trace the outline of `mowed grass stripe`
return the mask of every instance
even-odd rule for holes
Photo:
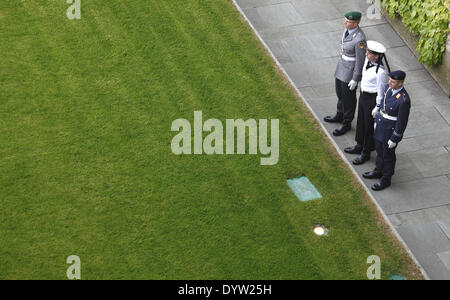
[[[196,210],[198,207],[196,203],[197,202],[192,202],[192,209]],[[218,211],[214,213],[219,215],[223,212],[219,210]],[[194,243],[198,243],[198,240],[196,239],[193,240]],[[220,201],[223,201],[219,198],[222,198],[220,197],[216,198]],[[170,27],[170,22],[169,24],[165,23],[166,25]],[[192,114],[192,110],[188,113],[191,115]],[[244,250],[241,255],[243,255],[246,251]],[[226,262],[220,262],[225,264],[223,265],[226,266]],[[235,245],[234,247],[240,247],[239,246],[239,245]],[[195,173],[194,177],[196,177],[198,175]],[[230,248],[232,248],[233,246],[231,243]],[[195,201],[197,199],[192,199],[192,201]],[[218,205],[216,202],[214,206],[216,206]],[[239,220],[237,220],[235,221],[239,223]],[[186,116],[190,118],[192,117],[190,116]],[[208,188],[206,185],[205,188]],[[218,225],[220,226],[220,222]],[[200,264],[201,265],[202,265],[201,261]],[[197,76],[196,74],[193,75]],[[203,246],[200,247],[204,247],[204,244]],[[202,249],[198,250],[201,251]],[[182,64],[182,62],[179,63]],[[221,166],[217,167],[220,168],[220,167]],[[194,179],[193,179],[194,181],[196,180]],[[224,259],[220,260],[223,261],[223,260]]]
[[[170,26],[170,21],[169,24],[168,26]],[[191,111],[190,114],[192,114]],[[197,29],[200,30],[202,29]],[[209,100],[208,98],[207,100]],[[278,209],[277,207],[276,209]],[[220,169],[220,166],[219,167]],[[219,211],[219,213],[220,213],[220,212]],[[244,252],[243,251],[243,253],[244,253]]]
[[[367,256],[374,254],[382,256],[384,278],[394,271],[414,278],[414,269],[393,240],[385,234],[386,226],[376,222],[376,217],[363,191],[334,152],[310,114],[276,72],[271,61],[229,1],[136,1],[91,1],[83,3],[82,20],[69,22],[65,17],[66,4],[55,1],[40,1],[0,4],[5,12],[0,25],[11,30],[1,35],[0,48],[7,56],[0,62],[2,91],[0,106],[2,130],[0,134],[0,159],[1,217],[0,278],[65,278],[65,258],[74,253],[82,258],[83,279],[106,278],[186,279],[276,279],[365,278]],[[178,117],[193,120],[193,110],[202,110],[205,118],[280,119],[280,163],[273,167],[261,167],[258,156],[176,156],[171,153],[171,122]],[[300,172],[307,174],[324,196],[323,200],[301,205],[286,185],[285,178]],[[327,239],[319,239],[311,234],[311,226],[320,221],[332,229]]]

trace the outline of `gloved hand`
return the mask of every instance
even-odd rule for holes
[[[351,80],[348,85],[348,86],[351,91],[355,90],[358,84],[359,83],[353,80]]]
[[[372,110],[372,115],[374,119],[378,113],[380,110],[381,109],[377,106]]]
[[[388,148],[390,149],[394,148],[397,144],[398,143],[395,143],[390,140],[388,142]]]

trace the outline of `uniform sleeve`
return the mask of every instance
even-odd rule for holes
[[[353,75],[352,80],[356,81],[357,82],[361,81],[362,77],[362,71],[364,66],[364,62],[366,58],[365,53],[366,55],[366,41],[364,40],[360,40],[360,42],[356,43],[355,42],[355,47],[356,61]]]
[[[395,129],[390,139],[392,141],[396,143],[398,143],[402,140],[404,132],[405,132],[407,125],[409,117],[411,104],[409,97],[410,96],[404,95],[402,97],[402,103],[399,108],[399,112],[398,117],[396,124]]]
[[[380,68],[379,71],[377,78],[377,98],[376,100],[377,106],[380,106],[382,101],[384,97],[384,94],[387,89],[387,83],[388,81],[386,73],[384,70]]]
[[[385,96],[389,89],[389,85],[386,83],[383,87],[383,92],[381,94],[381,100],[379,104],[377,100],[377,106],[380,108],[384,107],[383,106],[383,101]],[[377,96],[378,98],[378,95]]]

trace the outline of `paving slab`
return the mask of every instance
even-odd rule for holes
[[[306,97],[310,100],[307,101],[310,102],[316,100],[316,98],[329,98],[329,102],[330,106],[335,108],[337,103],[337,98],[335,89],[335,85],[334,80],[333,82],[317,83],[312,86],[308,86],[301,88],[302,94],[303,94],[303,91],[309,92],[310,94],[309,96],[303,95]],[[358,85],[357,95],[361,94],[360,93],[360,88]],[[334,70],[330,68],[330,73],[334,74]],[[356,115],[357,117],[357,112]],[[355,119],[356,121],[356,116]]]
[[[359,11],[365,14],[367,13],[368,9],[371,5],[364,0],[333,0],[333,3],[338,10],[339,10],[342,15],[350,11]]]
[[[402,183],[416,180],[425,178],[420,171],[415,162],[413,158],[407,155],[409,154],[405,154],[399,153],[401,154],[397,154],[397,161],[395,170],[396,174],[392,179],[392,183],[394,184],[398,183]]]
[[[447,229],[450,221],[450,205],[441,206],[407,212],[393,214],[389,215],[389,217],[395,227],[403,226],[407,226],[416,224],[420,224],[437,222],[441,228],[445,228],[444,231],[449,238]]]
[[[438,253],[450,251],[450,241],[447,237],[442,231],[439,225],[435,222],[426,223],[412,224],[398,227],[397,229],[401,234],[403,238],[408,244],[408,240],[411,245],[410,249],[418,255],[425,255],[429,253]],[[424,243],[415,243],[416,240],[420,240]]]
[[[414,253],[421,264],[427,270],[429,277],[437,279],[450,279],[450,270],[448,260],[450,251],[447,250],[450,245],[449,233],[450,223],[450,205],[446,205],[437,207],[410,212],[395,214],[389,216],[390,220],[407,244],[412,245],[411,249]],[[421,240],[421,244],[416,242]]]
[[[290,2],[290,0],[236,0],[236,1],[242,9],[253,8],[258,7],[262,7],[269,6],[273,4],[286,3]]]
[[[409,76],[410,78],[410,71],[425,71],[424,67],[419,63],[411,50],[406,46],[399,46],[401,47],[389,48],[387,49],[386,54],[389,63],[392,70],[402,70],[407,72],[407,82],[410,83]],[[429,74],[427,78],[426,76],[424,79],[433,80]]]
[[[397,232],[431,279],[450,279],[450,100],[405,44],[403,40],[383,17],[378,19],[369,18],[371,4],[364,0],[236,0],[246,17],[272,52],[277,60],[315,113],[327,132],[331,134],[338,125],[324,122],[322,117],[336,113],[336,99],[334,87],[334,75],[340,48],[340,40],[343,30],[343,16],[346,12],[358,10],[363,13],[362,27],[368,39],[380,41],[387,47],[387,55],[392,69],[404,69],[407,73],[405,85],[412,99],[412,107],[408,126],[403,140],[399,145],[397,151],[397,167],[392,186],[384,191],[370,193],[388,217]],[[356,118],[350,132],[340,137],[331,136],[340,149],[354,144]],[[353,167],[357,174],[373,169],[375,160],[374,154],[370,161],[362,165]],[[350,162],[357,156],[344,153],[344,158]],[[368,189],[376,181],[362,179]]]
[[[336,93],[335,86],[334,82],[330,83],[321,83],[323,84],[317,83],[312,86],[312,88],[317,96],[320,97],[334,97],[334,101],[337,102],[337,98]]]
[[[336,58],[339,54],[339,49],[336,49],[335,44],[340,42],[339,32],[327,32],[325,33],[309,33],[290,38],[284,39],[277,42],[282,44],[286,52],[293,58],[294,62],[303,62],[307,61],[333,57]],[[269,42],[271,45],[273,42]]]
[[[364,14],[360,23],[360,27],[364,29],[363,30],[368,27],[369,27],[382,24],[387,24],[388,22],[383,18],[380,19],[376,18],[368,18],[367,14],[362,13]],[[339,20],[341,20],[341,24],[340,25],[342,24],[342,19]]]
[[[437,255],[449,271],[450,271],[450,251],[446,251],[448,252],[442,252],[437,254]]]
[[[408,122],[407,128],[404,134],[404,138],[408,138],[426,135],[436,132],[436,130],[441,129],[448,127],[446,120],[442,117],[438,110],[433,106],[424,106],[416,107],[416,105],[412,99],[412,107],[410,113],[410,118]]]
[[[299,89],[302,94],[303,95],[308,98],[311,99],[323,98],[324,97],[319,97],[317,93],[316,92],[313,87],[309,86],[304,86],[306,87],[299,88]]]
[[[410,211],[418,210],[433,207],[441,206],[450,204],[450,182],[446,176],[438,176],[440,177],[427,178],[395,184],[394,184],[388,189],[378,192],[374,195],[386,214],[391,214]]]
[[[306,34],[315,33],[322,33],[333,32],[337,30],[337,28],[342,27],[343,21],[340,17],[340,19],[326,20],[318,22],[310,23],[299,24],[286,27],[279,27],[267,28],[260,32],[262,38],[266,41],[275,41],[287,38],[291,38],[302,35]],[[345,31],[342,28],[341,32]]]
[[[280,63],[284,64],[289,63],[297,63],[302,64],[328,58],[333,58],[333,62],[339,53],[334,47],[331,47],[335,42],[336,35],[331,33],[322,33],[320,34],[316,34],[302,35],[295,37],[283,39],[284,40],[268,41],[267,44],[272,52],[280,58]]]
[[[450,280],[450,271],[444,263],[439,257],[436,253],[428,252],[430,253],[416,255],[416,257],[420,262],[422,266],[427,272],[428,276],[432,279],[441,280]],[[414,241],[409,241],[412,242]]]
[[[445,146],[450,145],[450,127],[443,127],[441,128],[436,128],[431,131],[423,135],[419,135],[412,137],[406,136],[399,145],[397,151],[398,154],[409,152],[413,152],[429,148],[436,148]]]
[[[340,16],[335,19],[331,19],[323,20],[315,22],[298,24],[285,27],[276,27],[266,28],[260,31],[261,37],[266,41],[272,41],[295,37],[296,36],[312,33],[319,33],[336,32],[342,33],[344,30],[343,26],[344,18]],[[361,22],[361,27],[364,29],[373,26],[387,23],[385,19],[370,19],[364,18]]]
[[[407,84],[417,83],[426,81],[430,81],[433,80],[431,76],[427,70],[422,66],[422,68],[417,70],[410,70],[407,75],[408,77],[406,81]]]
[[[449,126],[450,126],[450,103],[446,104],[436,104],[435,107],[443,118],[444,118]]]
[[[313,1],[307,0],[292,0],[291,2],[295,8],[298,13],[302,16],[303,20],[306,20],[308,23],[330,19],[342,18],[342,14],[340,12],[333,4],[333,0],[317,0]]]
[[[295,63],[294,58],[290,56],[288,51],[285,46],[285,42],[284,44],[282,40],[278,41],[267,41],[267,44],[269,48],[274,54],[278,59],[279,63],[283,65],[289,64],[291,63]]]
[[[326,116],[335,114],[337,101],[335,96],[331,96],[329,97],[319,98],[309,99],[311,100],[307,102],[318,116]],[[333,131],[338,125],[339,124],[335,124],[323,122],[324,126],[328,129],[332,130]],[[306,90],[303,88],[301,88],[301,90]]]
[[[450,241],[450,218],[445,218],[447,219],[442,219],[438,221],[437,222],[446,236]]]
[[[389,24],[381,24],[381,25],[362,28],[368,40],[372,40],[379,41],[387,48],[400,47],[405,46],[404,42],[400,37]]]
[[[245,10],[246,15],[252,19],[254,23],[253,25],[256,29],[263,30],[270,27],[281,27],[304,23],[306,22],[296,11],[293,6],[290,2],[284,2],[280,3],[267,6],[261,6],[253,8],[249,8]]]
[[[412,105],[415,107],[422,106],[426,106],[445,105],[450,103],[450,101],[448,97],[434,80],[424,81],[412,83],[408,82],[408,73],[405,83],[405,87],[411,97]]]
[[[326,59],[316,60],[317,61],[312,60],[306,61],[299,63],[291,63],[283,64],[283,66],[297,87],[305,87],[312,86],[319,83],[330,83],[334,82],[333,74],[334,74],[336,67],[336,58],[324,58]],[[309,70],[306,73],[305,70]]]
[[[450,153],[443,147],[439,147],[437,148],[430,148],[405,154],[407,155],[419,171],[424,177],[430,177],[446,175],[450,175]],[[448,196],[450,199],[450,193]]]

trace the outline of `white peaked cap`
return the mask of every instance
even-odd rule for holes
[[[370,41],[367,41],[367,49],[374,52],[382,54],[386,52],[386,48],[380,43],[375,41],[368,40]]]

